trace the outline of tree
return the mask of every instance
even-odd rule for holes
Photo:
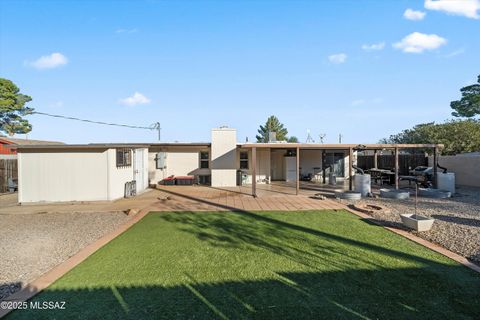
[[[26,103],[32,100],[31,97],[20,93],[18,87],[11,81],[6,79],[0,78],[0,132],[4,132],[10,135],[30,132],[32,128],[31,124],[26,120],[23,117],[33,112],[33,109],[25,106]]]
[[[450,105],[453,110],[452,115],[456,117],[465,117],[470,118],[480,114],[480,74],[477,81],[478,83],[464,87],[460,89],[462,96],[461,100],[452,101]]]
[[[269,132],[276,132],[276,140],[281,141],[287,140],[288,131],[280,121],[277,117],[272,115],[266,121],[265,125],[260,125],[260,128],[258,130],[259,135],[256,135],[257,142],[263,142],[265,143],[269,142]]]
[[[434,122],[416,125],[411,129],[402,130],[402,132],[381,140],[380,143],[420,144],[429,144],[433,143],[444,144],[444,148],[440,153],[447,155],[452,155],[467,152],[480,151],[480,120],[470,119],[466,120],[450,120],[436,125]]]
[[[287,141],[287,142],[292,143],[298,143],[299,141],[299,140],[296,136],[292,136],[288,138]]]

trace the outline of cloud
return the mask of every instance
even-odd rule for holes
[[[357,106],[362,105],[366,103],[366,100],[362,99],[358,99],[353,101],[352,101],[351,105],[353,106]]]
[[[385,45],[385,42],[378,42],[380,43],[368,44],[363,44],[362,47],[363,50],[368,51],[380,50],[384,49]]]
[[[132,28],[134,29],[118,29],[114,32],[119,33],[121,33],[130,34],[138,32],[138,29],[136,28]]]
[[[450,53],[443,56],[445,58],[451,58],[461,54],[465,53],[465,49],[463,48],[459,48],[461,49],[458,49]]]
[[[132,106],[143,104],[147,104],[151,102],[151,100],[144,95],[138,92],[135,92],[132,96],[122,99],[119,100],[120,103],[125,105]]]
[[[403,17],[408,20],[412,20],[416,21],[423,20],[426,14],[425,12],[413,10],[409,8],[404,12]]]
[[[463,16],[474,19],[480,19],[480,15],[477,13],[480,9],[480,0],[425,0],[424,7],[429,10],[441,11],[451,15],[456,15]]]
[[[353,106],[357,106],[369,104],[379,104],[383,102],[383,99],[378,97],[370,99],[357,99],[351,102],[352,107]]]
[[[30,66],[37,69],[41,70],[46,69],[51,69],[59,67],[67,64],[69,62],[68,61],[67,57],[60,53],[56,52],[49,55],[43,56],[34,61],[26,61],[25,64],[26,66]]]
[[[399,42],[393,44],[393,47],[407,53],[421,53],[426,50],[434,50],[447,43],[447,40],[435,34],[425,34],[417,32],[413,32],[405,37]]]
[[[343,53],[338,53],[340,54],[333,54],[329,56],[328,57],[329,61],[334,64],[341,64],[345,62],[346,62],[347,56],[347,55]]]

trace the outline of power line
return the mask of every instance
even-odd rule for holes
[[[159,121],[147,127],[145,126],[137,126],[124,124],[110,123],[85,119],[74,117],[67,116],[54,114],[45,113],[43,112],[33,111],[32,114],[36,114],[57,118],[79,121],[88,123],[104,125],[122,127],[135,129],[156,130],[158,131],[158,138],[160,142],[160,133],[161,129]]]

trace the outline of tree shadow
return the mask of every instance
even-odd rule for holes
[[[480,220],[478,219],[467,218],[454,216],[450,216],[434,214],[435,215],[432,215],[433,218],[447,222],[458,224],[466,225],[469,226],[478,227],[480,233]]]
[[[431,319],[438,318],[475,319],[480,315],[479,294],[474,284],[468,287],[461,287],[443,279],[441,274],[425,273],[423,269],[410,268],[406,269],[365,270],[350,270],[346,272],[318,272],[314,273],[294,272],[283,272],[273,275],[271,279],[232,282],[208,283],[198,283],[194,278],[187,274],[188,281],[181,285],[170,287],[156,285],[136,286],[116,286],[69,290],[52,290],[48,289],[33,299],[31,303],[41,305],[45,302],[65,302],[64,309],[48,310],[36,310],[32,308],[11,312],[6,319],[188,319],[350,319],[354,318],[367,319]],[[463,267],[450,267],[452,271]]]

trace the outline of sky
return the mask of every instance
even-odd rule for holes
[[[155,122],[161,122],[163,141],[210,141],[210,128],[226,125],[237,129],[237,141],[254,140],[257,129],[271,115],[276,115],[292,135],[305,142],[309,130],[313,140],[319,141],[319,134],[325,134],[324,143],[336,143],[341,133],[343,143],[372,143],[420,123],[435,121],[440,122],[451,118],[450,101],[460,98],[459,88],[475,83],[480,70],[480,0],[371,1],[231,1],[227,0],[207,1],[50,1],[0,0],[0,77],[10,79],[25,93],[34,99],[28,104],[37,111],[99,121],[148,127]],[[156,131],[104,126],[31,114],[28,119],[34,127],[27,138],[63,141],[69,143],[114,142],[156,142]]]

